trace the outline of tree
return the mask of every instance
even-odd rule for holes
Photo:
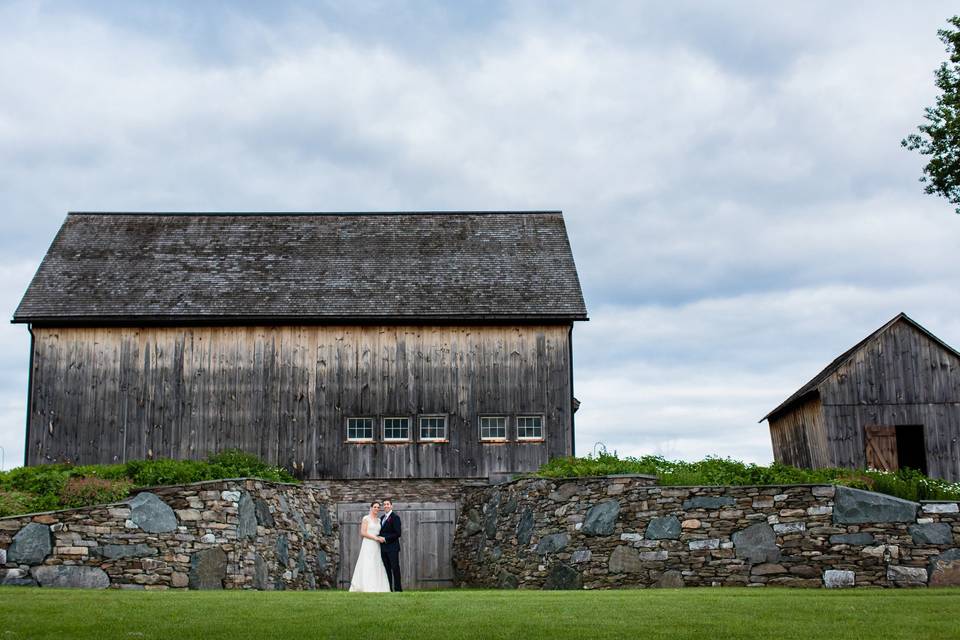
[[[930,158],[924,169],[920,182],[925,183],[924,192],[944,197],[956,207],[955,211],[960,215],[960,16],[954,16],[947,21],[954,29],[942,29],[937,32],[945,46],[949,58],[935,71],[935,82],[940,91],[934,106],[925,108],[925,123],[918,127],[919,133],[910,134],[900,143],[909,150],[916,150]]]

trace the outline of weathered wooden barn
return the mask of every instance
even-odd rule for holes
[[[561,212],[534,212],[306,214],[185,214],[69,213],[14,315],[14,323],[28,323],[32,338],[26,443],[26,465],[54,462],[104,463],[152,457],[197,458],[228,448],[242,448],[307,478],[484,478],[534,470],[550,458],[574,453],[572,323],[588,319]]]
[[[939,478],[960,481],[960,354],[902,312],[840,356],[764,418],[769,424],[775,461],[806,468],[840,467],[891,470],[909,467]]]

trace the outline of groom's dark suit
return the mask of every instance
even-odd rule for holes
[[[381,544],[381,557],[386,570],[392,591],[402,592],[399,555],[400,551],[400,541],[402,524],[400,518],[394,511],[384,517],[381,522],[380,536],[384,538],[385,542]]]

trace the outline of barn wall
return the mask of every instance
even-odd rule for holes
[[[819,386],[828,433],[829,452],[836,466],[863,467],[865,463],[864,427],[868,425],[923,425],[927,452],[928,471],[931,476],[960,481],[960,360],[906,322],[899,322],[868,343]]]
[[[775,461],[782,463],[803,468],[820,468],[832,465],[829,454],[826,427],[824,423],[820,398],[814,397],[798,405],[790,411],[770,419],[769,423]]]
[[[571,452],[569,325],[492,327],[358,326],[209,327],[192,328],[36,328],[28,434],[28,465],[67,459],[82,463],[103,463],[149,457],[198,458],[218,450],[237,446],[310,477],[475,477],[535,469],[549,458]],[[346,417],[414,416],[433,413],[448,413],[450,442],[443,444],[353,444],[344,442]],[[480,444],[477,416],[484,414],[541,413],[545,418],[545,443]]]

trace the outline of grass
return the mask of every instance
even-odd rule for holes
[[[960,589],[916,590],[855,590],[845,591],[729,588],[713,589],[589,591],[568,592],[455,590],[396,594],[352,594],[345,592],[135,592],[32,589],[0,587],[0,639],[37,638],[168,638],[205,640],[255,638],[338,639],[391,637],[399,639],[466,638],[528,639],[537,638],[655,639],[660,638],[775,638],[779,640],[823,638],[946,639],[960,637],[956,613],[960,608]]]

